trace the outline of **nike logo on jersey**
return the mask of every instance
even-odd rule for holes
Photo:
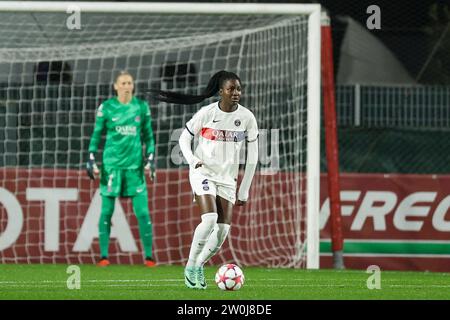
[[[213,120],[213,124],[214,123],[221,121],[222,120]]]
[[[112,120],[114,122],[118,120],[120,118],[118,117],[113,117]]]

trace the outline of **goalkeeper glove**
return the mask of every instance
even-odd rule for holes
[[[86,170],[88,175],[90,179],[94,180],[96,175],[99,173],[99,170],[95,162],[95,158],[93,153],[90,153],[89,158],[89,159],[86,164]]]
[[[150,179],[152,182],[155,178],[156,173],[155,164],[154,153],[150,153],[148,157],[145,161],[145,167],[144,165],[145,170],[150,170]]]

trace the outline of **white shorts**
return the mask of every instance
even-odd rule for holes
[[[189,179],[194,195],[202,195],[209,194],[215,196],[213,197],[219,196],[234,204],[236,200],[236,187],[231,187],[228,185],[221,184],[216,181],[213,181],[208,177],[204,175],[197,171],[190,170]]]

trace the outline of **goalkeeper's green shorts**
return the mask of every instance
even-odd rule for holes
[[[102,196],[117,197],[117,196],[124,197],[130,197],[143,194],[147,194],[147,188],[143,168],[135,169],[121,169],[105,168],[102,166],[100,173],[100,191]]]

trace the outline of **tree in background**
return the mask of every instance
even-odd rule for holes
[[[427,36],[428,52],[428,56],[417,77],[419,83],[446,85],[450,85],[450,10],[450,5],[441,1],[440,2],[432,4],[429,9],[429,23],[423,28]]]

